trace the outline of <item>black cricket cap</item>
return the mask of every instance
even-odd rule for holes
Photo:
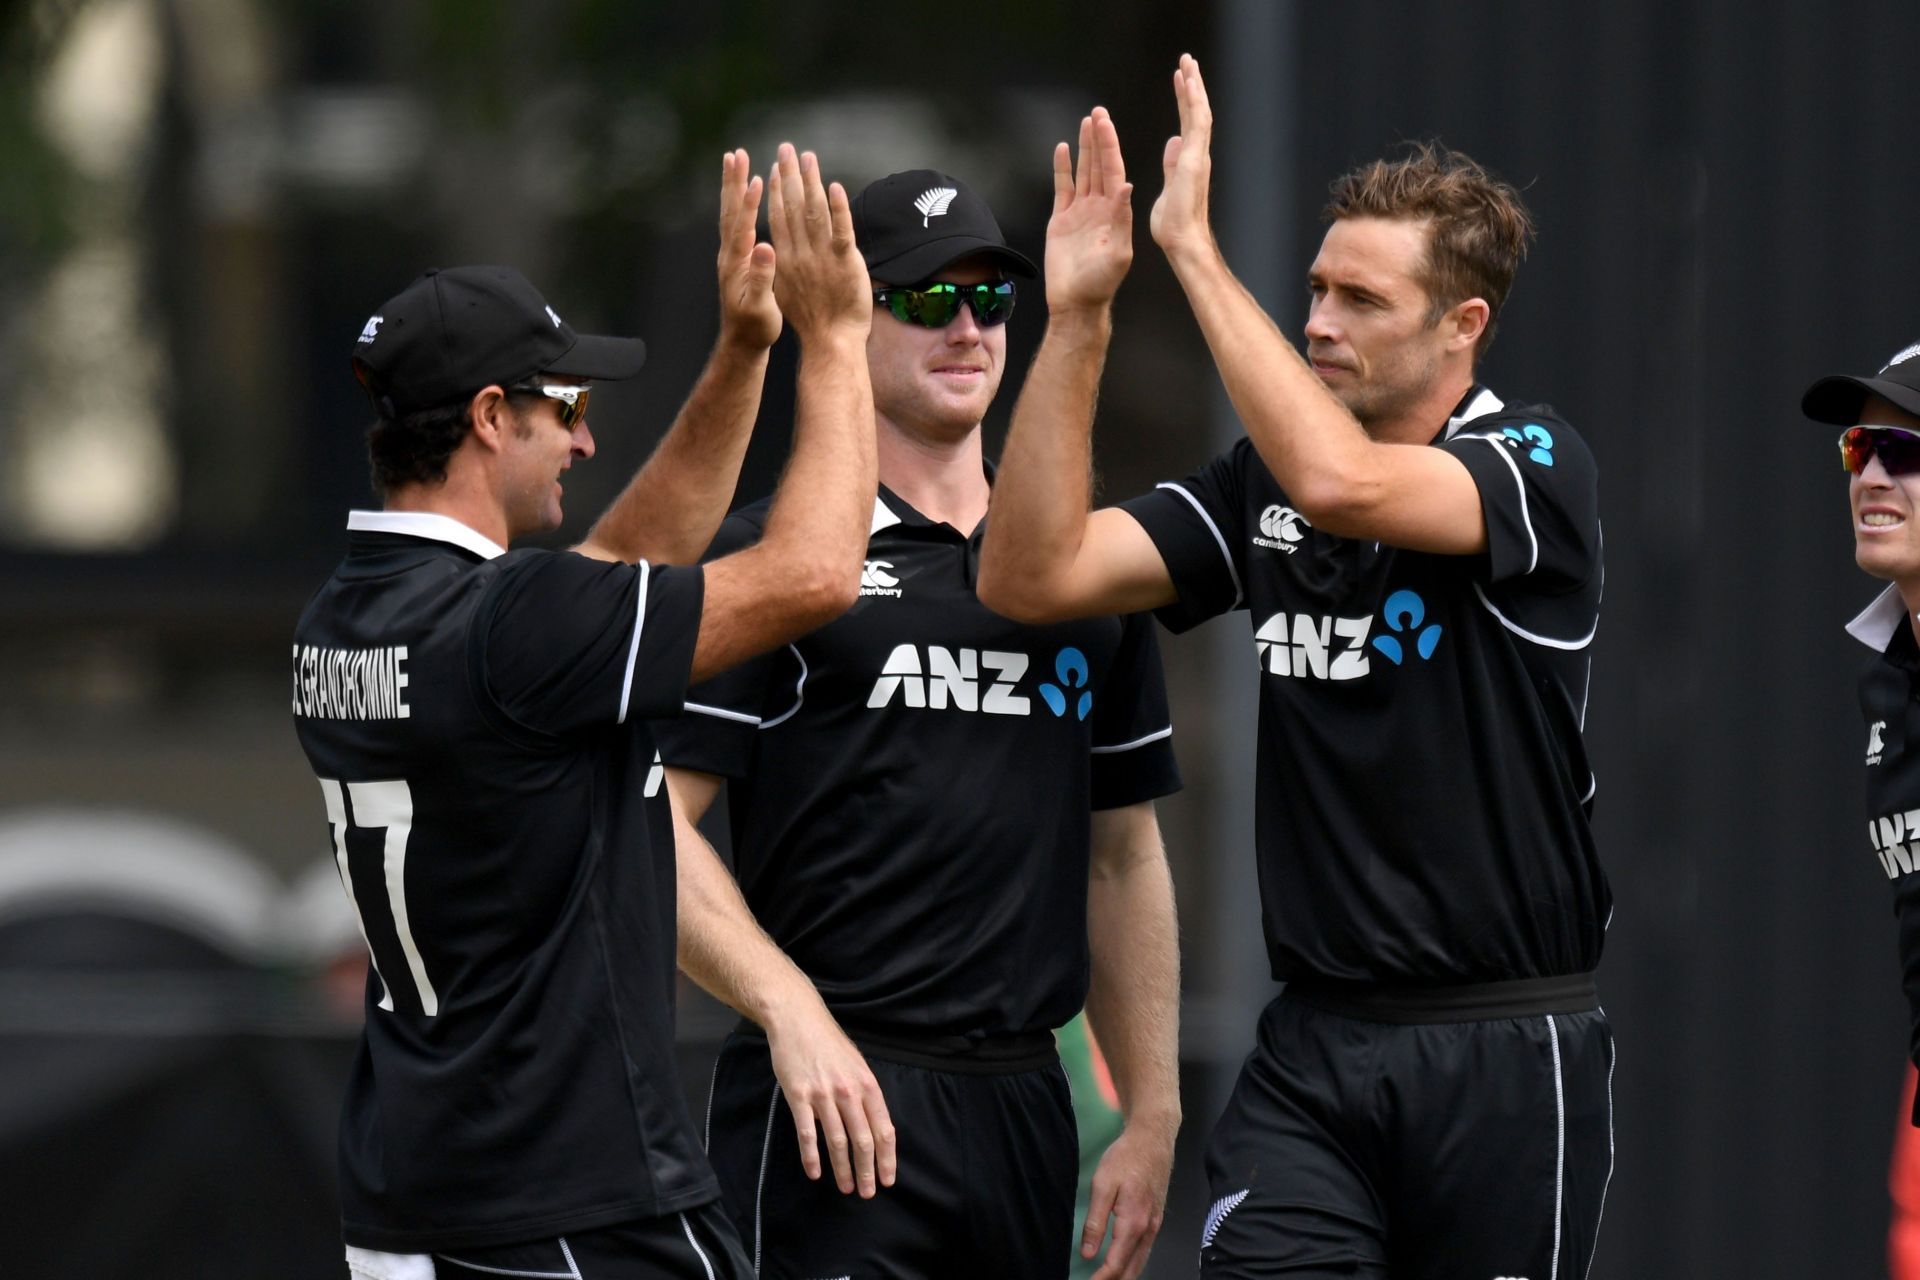
[[[366,323],[353,349],[353,371],[384,416],[393,417],[459,402],[491,384],[510,385],[541,373],[596,380],[620,380],[636,374],[644,362],[645,346],[639,339],[579,334],[568,326],[519,271],[507,266],[479,265],[428,270],[384,304]]]
[[[1834,375],[1821,378],[1810,386],[1801,399],[1803,413],[1814,421],[1844,426],[1857,425],[1863,404],[1869,394],[1877,395],[1910,413],[1920,415],[1920,342],[1901,350],[1873,377]]]
[[[977,255],[992,257],[1019,274],[1033,278],[1039,274],[1031,261],[1010,247],[987,203],[957,179],[945,174],[925,169],[895,173],[869,184],[850,204],[855,236],[874,282],[884,285],[912,285],[926,280],[945,267],[961,259]]]

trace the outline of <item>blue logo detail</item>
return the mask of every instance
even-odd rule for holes
[[[1090,668],[1087,659],[1078,648],[1068,647],[1060,651],[1055,660],[1055,671],[1061,687],[1048,683],[1040,684],[1040,692],[1049,709],[1057,718],[1067,715],[1068,690],[1082,690],[1075,705],[1076,719],[1083,720],[1089,715],[1094,696],[1089,688]]]
[[[1442,628],[1436,623],[1420,628],[1425,616],[1424,600],[1413,591],[1402,589],[1391,594],[1385,603],[1382,616],[1391,632],[1413,634],[1415,651],[1422,660],[1430,659],[1441,638]],[[1402,642],[1394,635],[1377,635],[1372,640],[1372,646],[1396,665],[1401,665],[1405,656]]]
[[[1553,441],[1551,433],[1539,423],[1527,423],[1522,429],[1503,428],[1503,434],[1514,442],[1516,446],[1530,446],[1527,458],[1540,465],[1550,467],[1555,464],[1552,453]]]

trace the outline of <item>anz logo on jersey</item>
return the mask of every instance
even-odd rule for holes
[[[1276,612],[1255,630],[1256,652],[1263,672],[1272,676],[1331,681],[1348,681],[1363,678],[1373,670],[1369,646],[1396,666],[1431,659],[1441,640],[1442,627],[1426,621],[1426,603],[1413,591],[1402,589],[1388,595],[1380,615],[1386,633],[1373,635],[1375,616],[1343,617]]]
[[[1033,714],[1033,699],[1019,689],[1033,663],[1029,655],[1021,652],[899,644],[889,654],[865,704],[870,709],[881,709],[897,702],[908,709],[947,710],[1024,717]],[[1050,675],[1037,686],[1045,711],[1058,718],[1085,721],[1093,705],[1092,674],[1088,659],[1079,649],[1067,646],[1054,655]]]
[[[1896,879],[1920,869],[1920,808],[1894,812],[1869,822],[1868,829],[1870,841],[1883,868],[1890,879]]]

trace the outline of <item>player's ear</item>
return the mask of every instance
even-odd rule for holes
[[[1450,307],[1442,321],[1446,334],[1446,346],[1451,351],[1471,350],[1477,345],[1491,319],[1491,306],[1482,298],[1475,295]]]
[[[504,390],[499,385],[489,385],[476,394],[469,402],[467,415],[469,428],[481,448],[494,452],[501,450],[514,426],[514,418]]]

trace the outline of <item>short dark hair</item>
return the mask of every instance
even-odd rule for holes
[[[369,429],[367,437],[372,483],[375,495],[384,499],[393,489],[416,483],[441,483],[446,479],[448,462],[468,433],[471,398],[453,404],[420,410],[394,418],[382,417]]]
[[[1476,362],[1491,343],[1499,313],[1535,232],[1534,223],[1515,188],[1496,178],[1468,156],[1433,142],[1407,143],[1407,154],[1400,158],[1375,160],[1338,177],[1332,184],[1322,218],[1328,222],[1361,216],[1429,222],[1428,252],[1420,280],[1430,299],[1428,325],[1438,323],[1448,308],[1471,297],[1482,297],[1489,305],[1489,319],[1475,346]]]

